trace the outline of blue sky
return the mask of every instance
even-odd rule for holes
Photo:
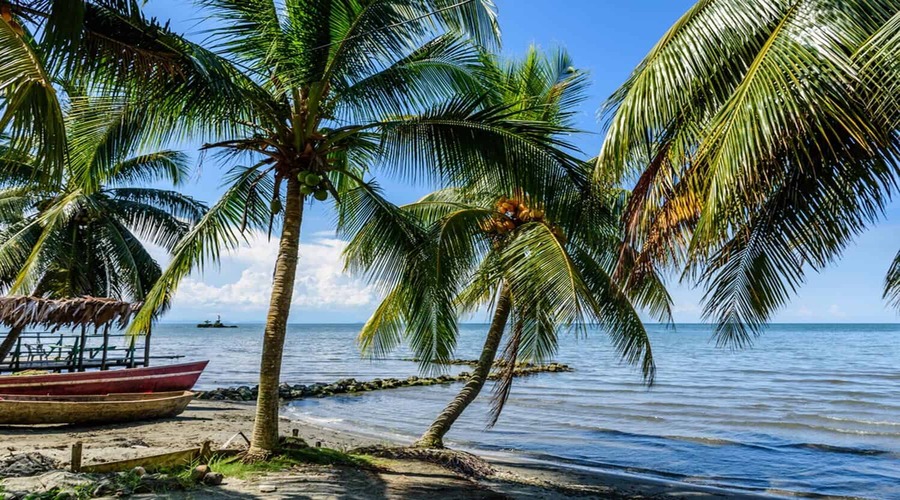
[[[533,43],[545,48],[564,46],[572,56],[576,66],[591,73],[590,97],[582,106],[579,127],[594,133],[574,140],[588,157],[598,153],[601,141],[596,112],[605,98],[620,84],[663,33],[694,2],[686,0],[497,0],[503,37],[503,54],[514,58]],[[899,316],[881,300],[881,284],[887,267],[900,245],[900,203],[893,203],[882,222],[857,240],[836,263],[820,274],[812,274],[797,296],[775,319],[782,322],[895,322]],[[365,283],[342,274],[338,257],[343,243],[333,238],[332,216],[321,208],[308,211],[303,226],[301,265],[291,321],[296,322],[363,322],[377,302],[377,294]],[[219,269],[209,269],[188,279],[176,296],[174,306],[165,321],[198,320],[220,313],[229,321],[263,321],[275,253],[274,244],[261,238],[227,258]],[[146,11],[162,20],[171,20],[173,28],[199,41],[204,38],[200,11],[186,2],[170,0],[149,0]],[[674,283],[670,286],[675,302],[677,322],[699,322],[702,291]],[[220,167],[209,160],[202,163],[195,181],[184,189],[189,194],[211,202],[219,192]],[[395,202],[412,201],[429,190],[429,186],[410,186],[380,177],[380,181]],[[184,143],[181,147],[189,152],[197,146]]]

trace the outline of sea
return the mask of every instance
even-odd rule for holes
[[[656,383],[646,387],[637,369],[622,362],[602,330],[591,330],[587,335],[561,334],[556,361],[570,365],[574,372],[548,373],[516,379],[512,394],[497,425],[488,429],[490,386],[462,417],[444,440],[448,445],[484,453],[513,453],[523,460],[725,488],[737,492],[789,496],[900,499],[900,324],[773,324],[748,348],[737,350],[717,347],[709,325],[683,324],[672,326],[648,325],[657,367]],[[412,442],[461,387],[455,384],[413,387],[291,402],[283,411],[284,416],[331,428]],[[354,342],[361,325],[298,324],[289,326],[283,363],[282,381],[293,384],[328,383],[341,379],[404,378],[422,373],[403,348],[384,359],[363,358]],[[159,324],[153,332],[153,356],[185,356],[184,360],[211,360],[197,387],[203,389],[256,384],[263,324],[243,324],[234,329],[200,330],[192,324]],[[476,359],[488,326],[480,324],[462,324],[456,358]],[[453,366],[448,373],[472,369]]]

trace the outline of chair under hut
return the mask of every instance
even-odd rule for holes
[[[142,356],[136,357],[137,346],[136,337],[110,331],[122,332],[141,305],[106,298],[88,297],[61,299],[50,299],[28,296],[0,296],[0,326],[10,329],[0,346],[0,372],[9,371],[39,370],[52,371],[83,371],[90,368],[108,369],[115,366],[149,366],[149,332],[144,339]],[[112,345],[111,340],[116,337],[123,338],[127,344],[122,347]],[[109,356],[112,351],[125,353],[123,355]],[[25,332],[29,328],[41,329],[41,331]]]

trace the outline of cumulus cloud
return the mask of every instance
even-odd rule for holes
[[[258,234],[253,237],[250,242],[223,258],[221,268],[232,273],[240,269],[239,276],[220,284],[212,284],[202,276],[193,275],[184,280],[176,293],[174,304],[176,308],[202,308],[223,311],[264,312],[268,306],[272,284],[272,275],[278,250],[277,238],[269,242],[264,235]],[[341,254],[346,245],[345,241],[316,234],[311,241],[301,243],[300,258],[295,284],[292,305],[306,309],[335,309],[358,308],[374,303],[376,296],[374,289],[363,281],[344,275]]]

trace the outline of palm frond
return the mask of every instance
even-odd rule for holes
[[[52,79],[45,66],[44,54],[29,33],[19,33],[8,21],[0,19],[0,92],[4,96],[0,110],[0,130],[8,134],[10,146],[19,151],[32,151],[36,164],[42,165],[43,174],[50,179],[61,178],[66,149],[66,138],[63,114]]]
[[[129,327],[130,333],[143,333],[147,330],[156,316],[167,304],[182,278],[195,271],[201,271],[207,266],[217,261],[223,252],[233,249],[247,239],[241,230],[242,226],[263,229],[268,223],[271,211],[268,203],[259,201],[248,204],[248,199],[253,200],[252,192],[260,187],[260,183],[271,182],[268,177],[260,178],[258,168],[237,167],[230,173],[231,185],[216,204],[202,217],[174,247],[170,263],[147,295],[142,308]]]

